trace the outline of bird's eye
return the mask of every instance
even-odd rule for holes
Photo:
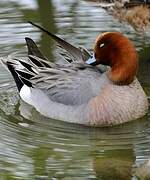
[[[100,44],[100,48],[104,47],[105,45],[106,44],[102,43]]]

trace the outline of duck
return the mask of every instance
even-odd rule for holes
[[[148,101],[145,93],[136,76],[138,69],[138,56],[135,48],[133,44],[126,36],[119,32],[105,32],[97,36],[93,50],[93,54],[89,53],[85,48],[80,48],[76,47],[38,25],[31,22],[28,22],[46,33],[54,40],[58,43],[58,45],[70,55],[70,60],[66,63],[61,64],[48,61],[48,60],[41,52],[34,41],[28,37],[25,38],[28,49],[28,55],[26,59],[16,58],[9,56],[6,58],[1,58],[2,63],[5,65],[12,75],[18,89],[21,99],[28,104],[32,106],[39,112],[46,117],[71,123],[83,125],[87,126],[100,127],[117,125],[143,117],[148,112]]]

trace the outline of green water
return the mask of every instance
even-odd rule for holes
[[[143,118],[130,123],[114,127],[104,128],[90,128],[66,123],[46,118],[42,116],[32,108],[25,105],[20,99],[16,88],[10,74],[0,65],[0,180],[27,179],[47,179],[58,180],[56,179],[71,180],[97,179],[104,180],[122,180],[137,179],[136,175],[141,176],[145,175],[150,170],[147,170],[139,175],[142,170],[141,164],[150,159],[150,113]],[[27,23],[28,19],[38,23],[75,45],[79,46],[83,46],[91,50],[96,36],[100,33],[106,31],[119,31],[127,35],[135,44],[140,56],[140,62],[139,79],[148,96],[150,96],[150,31],[143,34],[137,33],[128,24],[121,24],[115,19],[109,15],[96,4],[89,1],[77,0],[5,0],[0,0],[0,56],[6,56],[15,52],[21,57],[26,55],[26,47],[24,39],[27,36],[33,38],[40,48],[49,59],[53,61],[63,62],[57,55],[58,51],[55,44],[47,36]]]

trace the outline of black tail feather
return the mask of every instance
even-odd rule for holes
[[[43,63],[39,61],[32,56],[29,56],[29,58],[33,64],[34,64],[39,67],[43,67],[45,65],[41,64]]]
[[[54,66],[54,64],[37,57],[36,56],[32,56],[30,55],[28,56],[30,60],[35,66],[40,67],[46,67],[51,68],[51,65],[53,64]]]
[[[28,63],[21,60],[17,59],[27,70],[33,73],[36,73],[32,70],[32,66]]]
[[[20,76],[20,78],[23,83],[24,84],[28,86],[28,87],[32,87],[32,83],[28,80]]]
[[[19,92],[20,92],[20,91],[24,84],[21,80],[19,76],[15,70],[12,64],[13,63],[7,63],[7,66],[13,77]]]
[[[19,78],[20,76],[28,80],[29,79],[30,80],[33,76],[34,78],[34,75],[30,73],[20,70],[14,70],[19,74]]]

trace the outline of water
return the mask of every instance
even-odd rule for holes
[[[25,105],[20,99],[16,88],[10,74],[0,64],[0,179],[4,180],[15,179],[50,179],[54,180],[59,179],[69,180],[84,179],[120,180],[137,179],[137,175],[142,176],[149,172],[144,168],[146,172],[142,172],[142,163],[146,163],[150,158],[150,122],[150,113],[143,118],[133,122],[114,127],[104,128],[90,128],[66,123],[46,118],[42,116],[34,109]],[[136,32],[128,24],[121,24],[115,19],[103,10],[99,8],[97,4],[89,1],[65,0],[25,0],[0,0],[0,56],[5,56],[15,52],[20,56],[26,56],[26,47],[24,39],[27,36],[33,38],[44,53],[52,61],[56,60],[62,62],[56,55],[56,45],[47,36],[27,23],[27,19],[39,23],[66,40],[78,46],[83,46],[91,50],[96,36],[100,33],[106,31],[121,31],[133,40],[140,55],[140,70],[138,76],[148,96],[150,96],[150,78],[149,74],[150,70],[150,37],[149,31],[142,35]],[[31,111],[25,111],[26,108],[31,108]]]

